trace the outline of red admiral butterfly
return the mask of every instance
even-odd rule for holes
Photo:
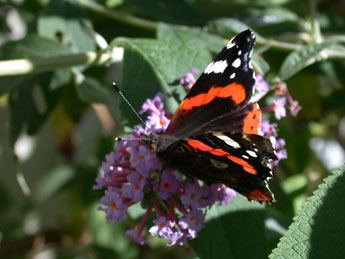
[[[273,193],[269,189],[267,182],[272,176],[272,171],[269,165],[272,161],[277,159],[270,140],[262,136],[258,135],[260,122],[262,113],[257,103],[250,102],[253,95],[255,80],[255,76],[251,61],[251,55],[255,42],[255,36],[251,30],[246,30],[234,37],[222,50],[218,55],[206,68],[189,92],[178,108],[164,134],[154,134],[142,140],[158,157],[166,167],[177,169],[185,175],[203,180],[206,184],[222,183],[242,194],[251,200],[270,202],[275,202]]]

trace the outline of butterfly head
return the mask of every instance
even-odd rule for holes
[[[152,152],[156,153],[166,149],[168,146],[178,140],[177,139],[177,138],[171,135],[163,134],[152,133],[148,136],[142,135],[142,140],[146,147],[147,146]]]

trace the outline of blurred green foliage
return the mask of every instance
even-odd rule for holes
[[[345,5],[343,1],[253,0],[170,0],[162,1],[146,0],[1,0],[0,47],[0,198],[0,258],[35,258],[40,255],[50,258],[196,258],[268,258],[288,258],[292,256],[304,258],[345,258],[344,234],[341,228],[345,213],[341,189],[344,185],[343,167],[333,173],[312,197],[313,192],[334,167],[329,158],[344,159],[345,137],[345,33]],[[288,159],[280,163],[270,184],[278,202],[272,205],[250,203],[242,197],[235,197],[229,206],[214,207],[209,212],[206,226],[197,239],[182,247],[167,247],[157,238],[149,238],[151,244],[146,247],[137,246],[125,236],[125,231],[138,223],[143,212],[139,207],[131,208],[129,216],[124,223],[106,224],[104,213],[97,210],[102,192],[91,189],[105,155],[114,149],[114,136],[125,135],[138,121],[112,89],[111,82],[116,81],[137,111],[146,98],[151,98],[159,91],[165,93],[165,107],[173,112],[185,93],[178,79],[193,68],[203,69],[229,38],[248,27],[255,31],[257,39],[253,61],[256,68],[273,87],[277,79],[286,83],[290,92],[303,108],[297,117],[288,117],[278,122],[280,136],[287,141]],[[326,150],[326,143],[336,143],[339,151]],[[285,234],[278,246],[279,239]]]

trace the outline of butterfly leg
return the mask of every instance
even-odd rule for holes
[[[164,166],[163,166],[160,171],[158,177],[158,191],[160,191],[161,182],[162,174],[165,169]]]

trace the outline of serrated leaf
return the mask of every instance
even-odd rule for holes
[[[38,20],[38,34],[53,39],[60,39],[65,45],[70,47],[73,51],[78,52],[89,51],[95,49],[95,44],[91,37],[83,27],[93,28],[89,20],[82,9],[77,5],[78,1],[70,0],[51,0]]]
[[[125,39],[121,41],[125,46],[123,74],[123,81],[120,87],[133,105],[138,111],[147,98],[153,98],[159,92],[165,93],[165,108],[173,112],[177,107],[179,103],[185,96],[185,92],[179,84],[179,78],[184,75],[193,68],[197,68],[202,71],[211,60],[211,56],[208,53],[202,52],[196,49],[192,49],[178,43],[153,40],[133,39]],[[125,102],[121,102],[120,108],[123,116],[130,125],[138,124],[138,120]]]
[[[204,229],[199,232],[197,238],[189,242],[194,251],[198,254],[199,257],[205,259],[210,258],[222,258],[226,259],[237,258],[267,258],[264,221],[265,219],[265,207],[256,202],[250,202],[242,196],[239,195],[233,198],[228,206],[213,206],[211,210],[207,213],[206,225]]]
[[[161,23],[160,23],[158,27],[157,33],[157,37],[159,40],[171,42],[177,42],[181,44],[185,45],[191,48],[197,48],[204,51],[210,51],[218,53],[225,45],[225,41],[220,37],[214,34],[203,31],[198,28],[184,27],[179,27],[171,26]]]
[[[272,258],[345,258],[345,253],[344,239],[345,233],[344,221],[345,209],[345,200],[343,197],[343,189],[345,185],[345,166],[343,165],[324,181],[314,193],[306,202],[295,218],[286,234],[280,241],[277,247],[269,257]]]
[[[214,53],[219,53],[224,46],[226,42],[226,40],[214,34],[209,33],[201,30],[197,28],[185,27],[177,27],[164,24],[160,23],[158,27],[157,34],[157,38],[163,41],[176,42],[181,44],[186,45],[191,48],[197,48],[201,51],[210,51]],[[263,75],[267,73],[270,69],[268,63],[262,58],[254,53],[252,61],[255,67],[259,73]]]
[[[324,59],[328,57],[325,56],[325,50],[330,46],[336,43],[336,41],[326,41],[322,43],[313,44],[308,46],[303,47],[300,49],[289,54],[282,64],[279,74],[279,76],[282,80],[286,80],[304,68]]]

